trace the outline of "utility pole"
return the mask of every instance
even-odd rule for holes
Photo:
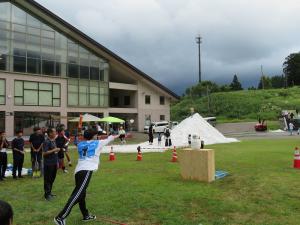
[[[201,50],[200,46],[202,42],[202,38],[200,35],[196,37],[196,42],[198,45],[199,62],[199,82],[200,84],[202,80],[201,75]]]
[[[264,78],[263,69],[263,65],[261,65],[261,77],[262,89],[264,89]]]

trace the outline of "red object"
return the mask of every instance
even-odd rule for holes
[[[172,158],[171,162],[177,162],[177,155],[176,148],[174,145],[173,155],[172,153]]]
[[[139,149],[137,156],[137,161],[142,161],[142,154],[140,150]]]
[[[113,151],[113,147],[111,147],[111,150],[109,155],[109,159],[110,161],[114,161],[116,158],[115,157],[115,153]]]
[[[295,148],[294,157],[294,168],[296,169],[300,169],[300,153],[298,147]]]
[[[267,129],[267,125],[265,124],[256,124],[255,127],[255,131],[266,131]]]
[[[82,114],[80,114],[80,117],[78,127],[80,130],[82,128],[83,118]]]

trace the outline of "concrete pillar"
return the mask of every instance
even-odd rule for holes
[[[5,112],[5,130],[7,137],[11,137],[14,136],[14,116],[13,112]]]

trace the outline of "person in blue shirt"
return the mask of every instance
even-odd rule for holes
[[[110,135],[107,139],[103,140],[97,140],[97,129],[90,128],[84,131],[84,141],[80,142],[77,147],[79,156],[78,163],[75,169],[75,181],[76,185],[64,208],[62,210],[54,219],[55,225],[65,225],[67,216],[69,215],[72,209],[75,204],[79,203],[79,207],[81,212],[83,216],[83,221],[88,221],[95,220],[96,216],[89,213],[87,209],[85,200],[86,196],[86,190],[89,184],[93,171],[97,171],[100,163],[100,154],[103,147],[113,141],[113,140],[119,136],[114,136]]]

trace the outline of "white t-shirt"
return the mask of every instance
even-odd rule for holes
[[[97,140],[83,141],[79,143],[77,147],[79,156],[78,163],[75,169],[75,174],[80,171],[82,170],[97,171],[100,163],[100,154],[103,147],[108,144],[115,139],[114,138],[113,136],[109,136],[107,139],[103,140]]]

